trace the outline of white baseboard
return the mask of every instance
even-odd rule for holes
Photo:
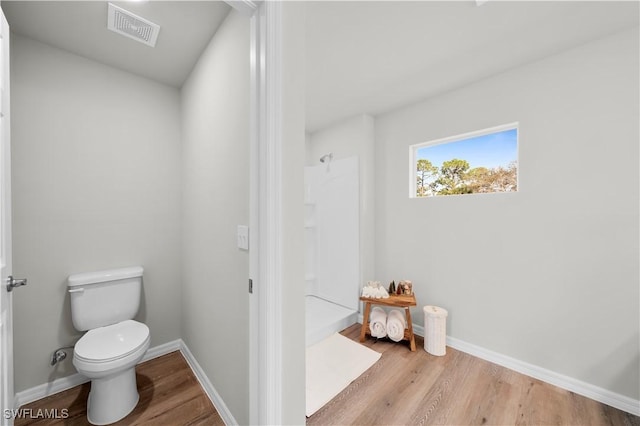
[[[181,339],[177,339],[148,349],[140,363],[148,361],[170,353],[181,349],[182,345],[184,344]]]
[[[640,401],[576,379],[496,352],[481,347],[447,335],[447,346],[485,360],[534,378],[605,404],[640,417]],[[414,334],[424,337],[424,326],[413,324]],[[359,315],[359,323],[362,324],[362,315]]]
[[[182,340],[180,340],[182,344],[180,350],[184,357],[196,376],[198,380],[219,414],[226,425],[239,425],[219,394],[214,387],[207,376],[204,371],[186,345]]]
[[[79,373],[74,374],[46,383],[30,388],[20,392],[16,393],[14,400],[14,406],[18,408],[24,405],[85,383],[90,380]],[[148,349],[140,363],[144,362],[181,349],[183,342],[179,339]]]
[[[61,378],[55,379],[54,381],[42,384],[22,391],[15,394],[14,403],[14,407],[18,408],[24,405],[49,396],[69,389],[87,382],[87,378],[78,373],[77,373]]]
[[[640,401],[631,398],[574,378],[513,358],[492,351],[463,341],[449,336],[447,336],[447,345],[458,350],[502,366],[561,388],[635,415],[640,417]]]
[[[186,345],[181,339],[178,339],[152,348],[148,349],[140,363],[148,361],[178,350],[180,351],[193,371],[200,384],[222,418],[226,425],[237,425],[237,423],[226,405]],[[36,386],[32,388],[16,393],[14,401],[14,407],[18,408],[24,405],[66,390],[85,383],[90,380],[77,372],[69,376],[57,379],[51,382]]]

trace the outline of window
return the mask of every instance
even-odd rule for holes
[[[410,176],[410,198],[417,198],[437,196],[482,193],[515,192],[518,187],[518,124],[514,123],[410,146],[411,169]]]

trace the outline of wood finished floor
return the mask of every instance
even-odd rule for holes
[[[307,420],[307,425],[512,425],[640,425],[640,418],[600,403],[450,348],[444,357],[432,356],[423,350],[423,338],[416,337],[417,352],[410,352],[406,344],[368,338],[363,344],[383,354],[380,360],[327,404]],[[360,323],[343,330],[342,334],[355,341],[359,341]]]
[[[423,339],[416,337],[417,352],[410,352],[407,345],[369,338],[364,344],[381,353],[381,359],[314,415],[307,419],[307,425],[484,425],[627,425],[640,426],[640,418],[589,399],[449,348],[445,357],[431,356],[423,350]],[[136,369],[140,401],[133,413],[114,425],[224,425],[222,420],[209,400],[180,352],[174,352],[141,364]],[[86,401],[90,387],[88,383],[20,407],[35,411],[39,409],[69,409],[68,419],[17,419],[15,425],[88,425],[86,418]],[[359,339],[360,325],[356,324],[341,333],[355,341]]]
[[[139,403],[132,413],[113,425],[173,425],[177,426],[196,425],[224,425],[223,421],[206,395],[186,361],[179,350],[141,364],[136,367],[137,384],[140,397]],[[15,425],[59,425],[72,426],[89,425],[86,416],[86,403],[91,384],[87,383],[23,406],[24,409],[32,409],[35,414],[38,409],[68,409],[69,417],[65,419],[16,419]]]

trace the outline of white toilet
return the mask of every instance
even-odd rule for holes
[[[143,357],[150,344],[149,330],[146,325],[132,320],[137,313],[140,303],[143,268],[137,266],[126,268],[72,275],[68,279],[68,290],[70,294],[73,325],[79,331],[87,331],[76,344],[74,350],[73,363],[79,373],[91,379],[91,388],[87,405],[87,418],[90,423],[96,425],[104,425],[116,422],[130,413],[138,403],[139,397],[136,385],[135,366]]]

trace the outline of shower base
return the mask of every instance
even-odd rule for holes
[[[341,331],[357,322],[358,312],[344,307],[313,295],[306,295],[306,346],[309,346],[320,341],[336,332]]]

